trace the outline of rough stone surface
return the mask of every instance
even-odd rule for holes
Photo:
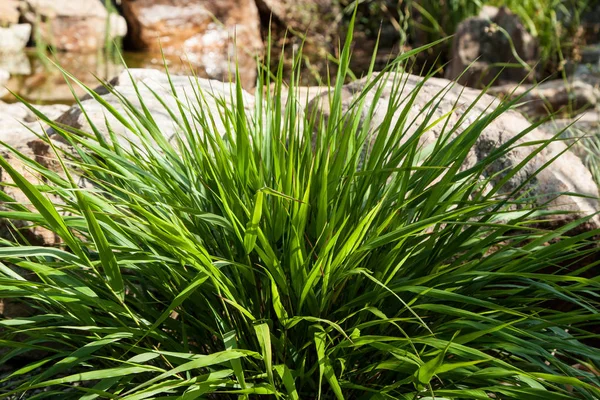
[[[520,82],[526,78],[533,79],[533,74],[529,72],[528,68],[523,67],[502,69],[498,64],[518,64],[519,62],[512,53],[510,41],[498,26],[504,29],[508,34],[519,57],[531,67],[537,62],[537,46],[534,38],[528,32],[517,16],[504,7],[499,9],[492,7],[485,7],[481,14],[476,17],[469,18],[460,23],[454,38],[451,62],[445,73],[446,78],[457,81],[467,86],[478,87],[485,87],[500,73],[498,80],[509,82]],[[463,73],[468,68],[467,72]]]
[[[52,246],[59,244],[61,240],[54,233],[44,228],[38,226],[32,227],[27,223],[23,221],[11,221],[12,224],[5,223],[8,222],[0,218],[0,237],[7,238],[12,238],[14,234],[14,228],[18,229],[21,235],[23,235],[27,242],[33,245]],[[15,147],[18,151],[35,160],[43,165],[50,167],[57,172],[61,171],[60,167],[57,161],[53,161],[53,151],[48,144],[36,138],[29,138],[29,140],[22,141]],[[7,162],[29,181],[35,184],[43,183],[43,179],[39,175],[28,168],[23,162],[10,152],[0,146],[0,155],[5,158]],[[34,209],[26,195],[17,188],[5,185],[13,184],[13,181],[9,174],[0,168],[0,190],[7,194],[17,203],[22,204],[30,209]],[[0,209],[6,208],[6,205],[0,205]]]
[[[335,31],[337,27],[336,18],[340,11],[337,2],[330,0],[257,0],[260,11],[268,16],[272,15],[286,26],[296,30],[310,34],[329,34]]]
[[[590,84],[578,79],[571,81],[566,84],[564,80],[559,79],[544,82],[536,86],[529,85],[509,84],[490,88],[487,93],[502,97],[510,97],[515,98],[519,96],[523,96],[520,101],[521,105],[517,108],[525,115],[533,118],[546,116],[550,114],[559,113],[574,116],[596,105],[600,96],[600,91]]]
[[[36,137],[29,129],[40,132],[40,126],[39,121],[35,114],[25,106],[20,103],[9,104],[0,102],[0,141],[5,142],[12,146],[18,146]],[[53,105],[39,105],[35,106],[39,111],[46,115],[49,119],[53,120],[57,118],[69,109],[70,106],[59,104]]]
[[[137,69],[130,69],[129,71],[142,96],[145,105],[150,111],[162,134],[170,141],[179,129],[177,121],[173,121],[170,114],[152,92],[156,93],[172,112],[178,114],[177,105],[168,82],[167,75],[157,70]],[[214,80],[200,79],[196,80],[188,76],[171,76],[178,97],[190,99],[192,106],[203,110],[214,117],[218,132],[223,132],[216,99],[223,98],[228,104],[231,95],[235,90],[231,84]],[[119,122],[100,104],[86,95],[82,100],[82,105],[95,126],[107,136],[106,119],[111,128],[121,140],[125,147],[129,142],[138,143],[137,136]],[[141,107],[131,79],[126,71],[111,81],[115,89],[137,107]],[[57,122],[79,129],[92,132],[79,106],[74,106],[57,119]],[[108,102],[125,116],[125,110],[114,95],[108,93],[103,86],[95,90]],[[244,91],[244,104],[250,111],[254,105],[254,97],[248,93]],[[206,104],[198,105],[194,93],[200,88],[206,96]],[[188,114],[188,120],[194,119]]]
[[[61,170],[59,164],[53,156],[53,151],[48,144],[37,138],[30,129],[37,133],[43,133],[44,127],[38,122],[36,117],[31,111],[21,104],[8,104],[0,102],[0,140],[40,163],[58,172]],[[59,240],[52,232],[40,227],[31,227],[22,221],[12,221],[12,225],[0,219],[0,237],[11,238],[14,233],[13,226],[17,228],[29,243],[36,245],[46,245],[50,246],[58,244]],[[26,167],[24,163],[0,145],[0,154],[18,171],[30,181],[36,183],[41,183],[41,177]],[[12,178],[0,168],[0,190],[12,197],[14,200],[31,208],[29,200],[19,189],[5,185],[13,183]],[[38,109],[51,119],[57,118],[69,106],[59,105],[37,106]],[[0,205],[0,209],[4,206]]]
[[[130,31],[128,37],[132,45],[138,49],[159,52],[161,46],[167,55],[187,58],[193,66],[206,73],[208,77],[227,81],[228,75],[235,72],[235,60],[237,59],[243,86],[249,88],[254,86],[256,75],[256,65],[255,56],[262,51],[263,46],[260,33],[260,21],[257,7],[253,0],[224,1],[202,0],[123,0],[122,4],[123,14],[127,20]]]
[[[109,16],[107,11],[101,2],[97,0],[23,0],[20,5],[23,18],[38,29],[44,43],[51,44],[59,50],[85,53],[95,51],[104,47],[107,38],[112,39],[118,36],[122,36],[125,23],[120,16],[110,16],[110,29],[107,36],[107,20]]]
[[[546,203],[550,209],[573,212],[569,217],[588,215],[598,210],[598,189],[589,171],[575,154],[568,151],[559,157],[550,167],[545,169],[528,183],[529,195],[541,204]],[[445,94],[434,111],[432,120],[441,119],[420,140],[424,147],[433,144],[439,136],[446,120],[450,127],[456,126],[464,116],[463,125],[458,127],[456,134],[460,134],[467,126],[483,114],[489,113],[500,102],[492,96],[484,95],[471,110],[467,109],[475,102],[481,91],[454,85]],[[471,167],[484,158],[501,145],[530,127],[530,123],[518,112],[508,111],[490,123],[481,135],[471,150],[463,168]],[[414,104],[409,110],[407,120],[416,121],[407,128],[406,138],[410,137],[424,120],[423,110],[431,110],[427,103],[450,85],[448,80],[432,77],[418,92]],[[553,142],[536,156],[531,161],[506,183],[506,192],[513,190],[529,179],[541,166],[566,148],[562,142]],[[486,173],[487,177],[498,174],[492,181],[497,181],[508,170],[515,167],[529,155],[535,146],[521,146],[514,149],[494,162]],[[394,78],[389,75],[370,125],[373,133],[382,122],[389,105]],[[360,80],[345,86],[343,103],[346,110],[366,85],[366,80]],[[407,98],[418,86],[423,78],[407,74],[403,76],[403,87],[398,98]],[[539,129],[534,129],[516,143],[532,142],[549,139],[551,135]],[[319,107],[325,116],[328,116],[326,94],[313,99],[311,107]],[[370,104],[375,99],[375,91],[371,90],[365,97],[366,104]],[[559,224],[568,219],[565,215],[559,215],[551,222]],[[587,198],[558,194],[567,192],[577,193],[593,197]],[[593,220],[591,225],[598,226],[599,221]],[[401,110],[396,112],[395,118],[399,118]],[[374,133],[370,140],[374,140]]]
[[[0,70],[6,71],[12,75],[26,75],[31,74],[31,65],[29,60],[25,52],[17,52],[19,53],[8,54],[4,54],[0,55]]]
[[[0,26],[8,26],[13,25],[18,23],[20,15],[19,8],[19,0],[2,0],[0,3]]]
[[[30,24],[16,24],[6,28],[0,27],[0,57],[4,57],[7,54],[11,54],[21,52],[27,44],[30,38],[32,29]]]

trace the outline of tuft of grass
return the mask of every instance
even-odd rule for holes
[[[418,123],[406,117],[419,87],[407,98],[400,95],[404,80],[403,63],[416,52],[403,53],[384,73],[369,72],[367,89],[347,108],[342,91],[350,59],[351,29],[341,54],[336,83],[324,101],[328,118],[300,103],[296,87],[303,67],[299,53],[284,102],[283,61],[276,72],[261,71],[254,109],[248,113],[240,84],[233,85],[229,98],[214,98],[190,77],[194,90],[165,111],[171,114],[178,133],[171,142],[164,139],[141,93],[139,109],[107,85],[126,109],[122,113],[105,103],[106,110],[123,123],[136,141],[124,142],[110,129],[106,138],[93,123],[91,132],[79,132],[46,120],[72,148],[53,147],[64,171],[59,175],[13,149],[13,154],[43,179],[43,183],[30,183],[1,157],[0,165],[29,199],[32,209],[6,201],[2,218],[25,220],[53,231],[65,245],[47,249],[8,239],[0,247],[0,298],[29,306],[33,315],[0,320],[1,365],[18,365],[0,377],[0,398],[170,399],[275,397],[289,399],[574,399],[596,399],[600,394],[597,372],[600,365],[598,279],[588,274],[595,266],[594,230],[572,236],[565,235],[586,218],[550,232],[534,226],[539,211],[519,193],[520,212],[514,211],[513,199],[495,196],[504,181],[485,191],[487,166],[512,147],[504,146],[467,171],[461,168],[470,148],[489,123],[515,104],[510,101],[468,123],[462,135],[452,135],[459,127],[446,125],[436,144],[423,150],[418,141],[437,121],[438,94]],[[393,79],[390,104],[373,140],[368,125],[388,78]],[[372,103],[365,102],[366,90],[376,94]],[[90,88],[84,87],[92,97],[102,101]]]

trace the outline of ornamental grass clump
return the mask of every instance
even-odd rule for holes
[[[362,94],[344,108],[341,95],[350,57],[350,35],[342,52],[337,78],[324,102],[330,110],[328,117],[298,101],[295,85],[300,75],[302,57],[298,55],[285,100],[282,70],[260,73],[254,108],[249,113],[240,84],[234,85],[229,101],[218,100],[216,109],[207,107],[210,94],[199,87],[168,110],[179,134],[165,141],[148,107],[137,108],[107,85],[123,103],[124,113],[106,103],[106,111],[122,122],[135,139],[126,144],[112,129],[106,137],[90,120],[91,132],[77,131],[45,119],[69,146],[68,150],[49,140],[64,171],[57,173],[13,150],[27,167],[44,178],[43,184],[29,182],[2,158],[0,164],[29,199],[32,208],[5,200],[2,218],[27,221],[54,232],[64,243],[56,247],[38,247],[25,244],[17,233],[0,247],[0,298],[31,307],[31,314],[0,321],[0,364],[8,367],[0,378],[0,398],[121,399],[271,398],[294,399],[598,399],[599,280],[589,273],[595,266],[594,230],[567,236],[586,217],[551,232],[536,225],[542,212],[520,191],[500,196],[503,179],[493,180],[485,172],[494,159],[509,151],[514,143],[499,147],[488,158],[467,169],[461,168],[468,152],[487,125],[515,104],[507,101],[468,124],[459,136],[449,124],[433,147],[421,148],[419,138],[440,121],[434,112],[441,93],[409,136],[411,97],[401,98],[398,89],[372,142],[368,122],[378,102],[366,103]],[[404,83],[403,62],[416,52],[400,55],[383,74],[369,72],[367,90],[380,93],[386,73],[396,77],[397,89]],[[103,101],[94,91],[85,88],[91,96]]]

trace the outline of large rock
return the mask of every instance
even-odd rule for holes
[[[598,195],[598,188],[589,171],[577,156],[568,150],[527,184],[528,196],[542,204],[548,202],[547,207],[551,209],[572,212],[569,217],[563,214],[554,217],[553,222],[559,224],[577,216],[588,215],[599,210]],[[449,129],[459,124],[460,119],[465,118],[454,135],[458,135],[481,115],[489,113],[499,102],[496,98],[484,94],[472,109],[468,109],[477,99],[481,92],[477,90],[466,88],[456,84],[448,89],[450,81],[438,78],[430,78],[421,89],[408,112],[407,120],[411,122],[406,131],[406,138],[410,137],[423,121],[425,116],[432,106],[427,103],[434,99],[437,106],[431,121],[440,120],[421,137],[421,145],[425,147],[435,143],[447,121]],[[530,127],[530,123],[518,112],[508,111],[491,122],[482,133],[471,150],[463,168],[467,168],[475,165],[504,143]],[[538,169],[566,148],[562,142],[552,142],[506,183],[504,192],[510,192],[531,178]],[[535,146],[517,147],[493,162],[485,173],[486,177],[492,177],[492,183],[496,182],[529,155]],[[374,141],[378,126],[382,124],[390,102],[392,90],[398,83],[393,76],[384,77],[384,87],[381,96],[378,100],[374,115],[370,123],[371,136],[368,141]],[[346,111],[368,83],[364,79],[344,86],[343,104]],[[406,74],[401,77],[400,99],[406,98],[418,88],[423,78]],[[547,140],[552,136],[539,129],[533,129],[524,139],[520,139],[517,143],[533,142]],[[324,116],[328,116],[327,93],[312,99],[311,109],[318,106]],[[376,92],[374,88],[364,97],[367,105],[375,101]],[[445,90],[449,91],[438,102],[437,95]],[[402,107],[393,115],[396,119],[400,117]],[[572,196],[562,193],[574,193],[590,197]],[[595,218],[591,225],[597,227],[599,221]]]
[[[37,119],[34,113],[22,104],[8,104],[0,102],[0,141],[9,145],[43,165],[60,174],[61,168],[50,146],[35,135],[43,133],[45,128]],[[48,230],[38,226],[32,226],[22,221],[7,221],[0,218],[0,237],[7,238],[15,238],[14,228],[17,228],[26,241],[31,244],[52,246],[58,244],[60,240],[55,234]],[[43,183],[43,179],[36,173],[29,168],[17,157],[7,149],[0,145],[0,155],[6,159],[12,167],[18,171],[30,181],[34,183]],[[23,192],[12,186],[12,178],[0,168],[0,190],[17,202],[33,209],[30,202]],[[38,110],[42,112],[50,119],[55,119],[70,107],[63,105],[51,105],[49,106],[37,106]],[[0,210],[8,205],[0,203]]]
[[[533,118],[544,117],[550,114],[560,113],[564,115],[573,116],[595,106],[600,98],[600,91],[592,85],[579,79],[565,82],[564,80],[559,79],[555,80],[547,81],[535,86],[531,85],[508,84],[489,88],[488,93],[505,98],[515,98],[521,96],[520,104],[518,110],[527,116]]]
[[[446,78],[457,81],[467,86],[478,87],[488,86],[499,73],[499,82],[520,82],[526,79],[530,80],[534,78],[531,70],[537,61],[537,46],[534,38],[525,28],[517,16],[504,7],[497,9],[493,7],[484,7],[482,13],[476,17],[469,18],[460,23],[454,36],[453,47],[450,64],[445,73]],[[506,64],[519,64],[524,61],[528,66],[504,68]],[[511,45],[511,41],[515,50],[521,61],[514,56]]]
[[[152,115],[163,136],[170,140],[174,140],[174,135],[180,130],[183,125],[182,121],[173,121],[169,111],[179,115],[177,103],[174,97],[166,74],[157,70],[145,69],[131,69],[122,73],[110,82],[117,91],[133,104],[141,109],[140,101],[134,87],[134,82],[137,86],[145,105]],[[223,124],[219,116],[221,110],[217,104],[220,98],[229,104],[231,94],[235,92],[235,88],[229,83],[186,76],[171,76],[172,81],[178,96],[182,99],[186,98],[191,102],[191,106],[204,111],[211,115],[217,127],[215,131],[224,133]],[[139,143],[138,136],[130,131],[102,106],[87,94],[83,99],[82,105],[94,125],[109,139],[107,123],[120,139],[122,144],[127,146],[129,142]],[[91,132],[91,129],[79,106],[74,106],[62,115],[56,121],[64,125]],[[121,114],[126,115],[125,109],[115,96],[101,86],[95,90]],[[249,113],[254,106],[254,97],[248,93],[244,91],[244,104]],[[194,96],[201,89],[206,98],[206,104],[199,105]],[[192,114],[187,114],[188,120],[193,121]],[[161,102],[165,102],[167,109]]]
[[[228,76],[235,73],[235,60],[237,59],[241,78],[244,87],[253,87],[256,79],[256,55],[262,51],[259,14],[256,6],[253,0],[137,0],[122,0],[123,14],[127,20],[130,31],[127,38],[135,48],[156,52],[160,51],[161,45],[165,54],[172,56],[187,57],[193,66],[205,73],[208,77],[228,81]]]
[[[17,24],[6,28],[0,27],[0,57],[4,57],[8,54],[11,54],[21,52],[27,44],[31,35],[31,25],[27,24]]]
[[[0,56],[0,70],[6,71],[12,75],[27,75],[31,74],[31,64],[25,52],[20,52],[18,53],[8,54],[4,54]]]
[[[21,10],[24,19],[35,27],[44,44],[49,44],[60,50],[84,53],[93,52],[104,47],[107,41],[126,34],[126,24],[122,17],[115,14],[109,14],[100,0],[23,0],[21,4]]]
[[[323,34],[327,35],[334,32],[337,27],[337,17],[340,11],[337,1],[329,0],[257,0],[257,4],[261,12],[268,15],[272,14],[276,19],[282,22],[285,26],[304,33],[313,34]]]
[[[30,130],[40,133],[40,126],[38,118],[31,110],[21,103],[8,104],[0,101],[0,141],[5,142],[12,146],[19,146],[24,143],[35,138],[35,134]],[[66,105],[58,104],[53,105],[40,105],[34,106],[40,111],[46,115],[49,119],[54,120],[66,112],[70,107]]]
[[[0,27],[13,25],[18,23],[20,15],[19,8],[19,0],[2,0],[0,3]]]

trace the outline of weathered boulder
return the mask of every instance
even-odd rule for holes
[[[131,69],[122,73],[109,83],[123,96],[134,105],[141,108],[140,102],[134,87],[135,82],[146,106],[151,113],[162,134],[171,141],[175,135],[181,128],[183,121],[174,121],[169,112],[173,111],[178,116],[177,103],[174,97],[166,74],[157,70],[145,69]],[[171,76],[172,83],[175,87],[178,97],[188,99],[192,107],[203,110],[213,117],[219,132],[224,132],[223,124],[219,116],[221,110],[218,105],[218,99],[223,99],[229,105],[231,94],[235,92],[235,88],[229,83],[186,76]],[[94,125],[109,138],[107,126],[107,122],[120,139],[122,144],[126,147],[129,142],[138,143],[138,136],[130,131],[100,104],[89,96],[83,96],[82,105]],[[79,106],[74,106],[62,115],[56,121],[64,125],[91,132],[91,129]],[[95,90],[122,114],[126,115],[125,109],[116,97],[101,86]],[[248,93],[244,91],[244,104],[250,112],[254,106],[254,97]],[[193,93],[203,92],[206,98],[206,104],[199,105]],[[191,121],[193,116],[188,113],[187,118]],[[165,102],[167,109],[161,102]]]
[[[20,13],[19,10],[19,0],[2,0],[0,3],[0,27],[4,27],[16,24],[19,22]]]
[[[61,171],[60,165],[55,159],[53,151],[49,145],[37,137],[34,133],[43,133],[45,128],[40,123],[34,113],[22,104],[8,104],[0,102],[0,141],[9,145],[43,165],[57,172]],[[7,238],[12,238],[15,233],[14,228],[18,228],[20,233],[30,244],[54,246],[59,242],[59,238],[51,232],[39,226],[32,226],[22,221],[8,221],[0,219],[0,237]],[[42,178],[28,167],[16,156],[7,149],[0,145],[0,155],[6,159],[11,166],[33,183],[43,183]],[[9,174],[0,168],[0,190],[19,203],[31,207],[29,200],[19,189],[11,186],[13,182]],[[50,119],[56,118],[70,107],[63,105],[51,105],[36,107]],[[2,204],[0,209],[8,205]]]
[[[460,23],[454,38],[450,64],[446,70],[445,75],[447,79],[456,80],[463,85],[475,87],[486,87],[499,74],[498,78],[499,82],[520,82],[526,79],[532,80],[534,76],[531,70],[537,61],[537,45],[535,40],[520,21],[519,17],[506,8],[484,7],[482,13],[478,16],[467,19]],[[505,68],[506,64],[519,64],[524,61],[528,66]],[[511,46],[511,42],[520,59],[515,57]]]
[[[44,44],[49,44],[60,50],[84,53],[93,52],[104,47],[106,41],[126,34],[126,22],[119,16],[115,14],[109,14],[101,2],[97,0],[22,0],[21,5],[21,11],[23,18],[37,30]]]
[[[10,222],[0,218],[0,237],[10,239],[15,237],[15,227],[27,242],[33,245],[52,246],[59,244],[61,239],[52,232],[39,226],[34,226],[23,221],[14,220]],[[50,146],[39,139],[35,138],[30,138],[15,147],[18,151],[42,164],[50,167],[57,172],[61,171],[60,165],[55,159],[53,151]],[[14,154],[6,149],[0,147],[0,154],[6,161],[29,181],[35,184],[39,184],[43,183],[43,178],[32,170]],[[0,168],[0,190],[12,198],[16,203],[25,205],[32,210],[34,209],[26,195],[21,190],[11,185],[14,183],[10,175]],[[8,205],[3,202],[0,209],[5,209]]]
[[[37,116],[23,104],[19,103],[8,104],[0,101],[0,141],[5,142],[12,146],[18,146],[37,137],[29,130],[40,132],[40,125]],[[38,110],[45,114],[49,119],[54,120],[67,111],[71,107],[61,104],[53,105],[41,105],[35,106]]]
[[[535,200],[540,204],[546,204],[549,209],[572,212],[568,217],[564,214],[557,215],[552,222],[560,224],[576,216],[588,215],[599,210],[598,195],[598,188],[589,171],[577,156],[567,151],[534,178],[528,181],[543,165],[565,149],[565,144],[554,141],[539,153],[523,168],[506,182],[504,188],[507,193],[527,182],[528,197]],[[447,121],[449,127],[455,127],[463,119],[455,134],[458,135],[481,115],[489,113],[500,102],[495,97],[484,94],[470,110],[469,108],[481,93],[479,90],[465,88],[457,84],[449,88],[449,80],[431,77],[418,92],[414,104],[409,108],[407,121],[415,121],[406,128],[406,138],[410,137],[423,121],[428,111],[433,111],[432,121],[440,120],[426,132],[420,139],[423,148],[435,143]],[[464,168],[471,167],[486,157],[494,150],[530,127],[530,123],[518,112],[508,111],[497,118],[488,125],[470,151]],[[517,147],[493,162],[486,172],[486,177],[492,177],[493,183],[505,176],[507,171],[515,167],[527,157],[536,146]],[[378,128],[382,123],[390,102],[393,88],[399,81],[390,75],[385,78],[383,92],[378,100],[374,115],[370,123],[372,133],[369,141],[373,141]],[[363,79],[344,86],[343,99],[344,109],[349,109],[351,103],[366,87],[367,81]],[[406,98],[418,88],[423,78],[406,74],[399,77],[402,81],[399,98]],[[534,142],[546,140],[552,137],[543,130],[534,129],[516,143]],[[311,107],[317,107],[324,116],[328,115],[327,93],[312,99]],[[365,102],[369,104],[375,101],[376,89],[366,93]],[[434,98],[437,108],[432,110],[433,105],[426,104]],[[590,197],[572,196],[562,193],[574,193]],[[400,117],[402,109],[395,112],[395,119]],[[596,218],[590,225],[598,226],[599,222]],[[440,100],[437,95],[448,90]]]
[[[533,118],[544,117],[550,114],[558,113],[573,116],[578,114],[596,105],[600,97],[600,91],[592,85],[588,83],[578,79],[566,82],[560,79],[547,81],[535,86],[526,84],[522,85],[516,84],[508,84],[500,86],[491,87],[488,91],[488,93],[504,98],[515,98],[522,95],[518,109],[527,116]]]
[[[327,35],[334,32],[337,27],[336,19],[340,12],[339,6],[337,2],[332,0],[257,0],[257,4],[261,13],[268,15],[272,15],[278,20],[282,22],[285,26],[309,35],[319,34],[323,34]]]
[[[21,52],[27,44],[31,35],[31,25],[27,24],[16,24],[6,28],[0,27],[0,57],[5,57],[6,54],[11,54]]]
[[[187,58],[193,66],[211,78],[226,80],[230,74],[235,74],[235,60],[237,60],[242,82],[245,87],[253,87],[256,79],[256,63],[255,56],[262,51],[263,46],[260,33],[260,21],[257,7],[253,0],[227,0],[221,1],[203,0],[122,0],[123,15],[127,20],[130,29],[128,39],[135,48],[159,53],[161,46],[166,55]]]

